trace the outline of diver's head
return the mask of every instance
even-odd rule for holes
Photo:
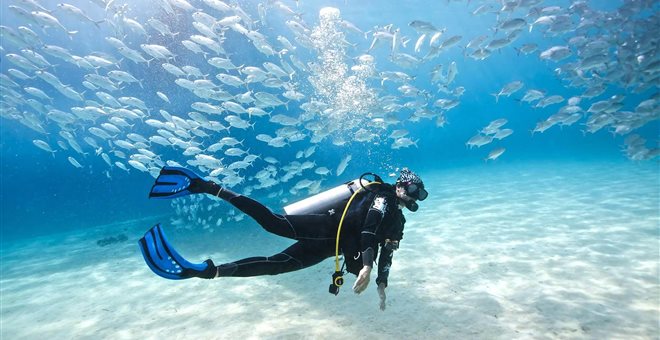
[[[418,205],[415,201],[422,201],[426,199],[429,193],[424,188],[424,184],[419,176],[407,168],[403,168],[400,173],[399,177],[397,179],[395,187],[397,196],[408,209],[413,212],[418,211]]]

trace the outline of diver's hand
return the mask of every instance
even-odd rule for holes
[[[363,266],[363,267],[359,273],[355,283],[353,287],[354,293],[358,294],[362,293],[367,287],[369,283],[370,279],[370,275],[372,268],[371,266]]]
[[[380,300],[380,308],[383,312],[386,308],[386,296],[385,292],[386,284],[384,283],[380,283],[377,288]]]

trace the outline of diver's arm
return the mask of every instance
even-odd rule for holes
[[[384,217],[387,206],[384,197],[377,196],[371,206],[367,213],[367,215],[363,224],[361,234],[361,254],[364,266],[373,266],[375,251],[377,244],[376,234]]]
[[[385,286],[383,287],[387,287],[388,283],[389,272],[392,262],[394,248],[386,244],[381,247],[378,264],[378,275],[376,279],[376,284],[380,286],[381,282]]]
[[[376,196],[368,212],[362,227],[361,238],[361,255],[363,262],[363,266],[353,287],[354,292],[358,294],[364,291],[368,286],[375,255],[375,247],[377,246],[376,233],[383,219],[386,209],[386,202],[384,197]]]

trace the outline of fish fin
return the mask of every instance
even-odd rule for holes
[[[587,130],[583,129],[580,129],[581,133],[582,131],[583,137],[586,136]]]
[[[367,51],[368,54],[374,47],[378,39],[379,38],[374,37],[374,38],[370,46]]]
[[[102,20],[96,21],[92,21],[98,29],[99,27],[100,29],[100,24],[105,22],[106,20],[104,19]]]

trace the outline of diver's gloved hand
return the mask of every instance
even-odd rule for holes
[[[205,270],[199,271],[191,268],[187,268],[183,269],[181,276],[185,278],[199,277],[197,278],[211,279],[215,278],[217,274],[217,268],[211,259],[207,259],[204,263],[208,264]]]
[[[387,285],[385,285],[387,284],[382,282],[378,284],[377,290],[379,295],[380,301],[380,308],[383,312],[386,308],[386,296],[385,289]]]
[[[371,266],[366,266],[365,264],[359,273],[355,283],[353,287],[354,293],[358,294],[362,293],[367,287],[369,283],[370,279],[370,275],[372,268]]]

